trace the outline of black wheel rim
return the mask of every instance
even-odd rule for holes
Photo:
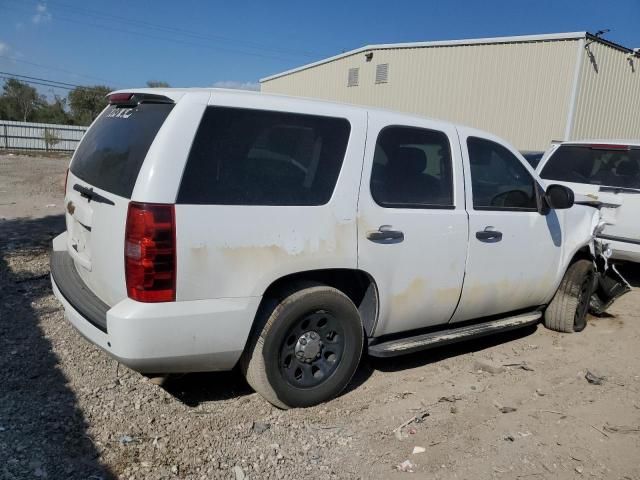
[[[340,322],[331,312],[324,310],[317,310],[303,316],[296,320],[284,339],[280,348],[279,357],[279,371],[285,381],[293,387],[304,389],[316,387],[330,378],[337,368],[343,356],[345,345],[344,331]]]
[[[574,331],[582,331],[586,326],[586,318],[589,306],[592,284],[592,275],[587,275],[582,284],[580,289],[576,311],[574,318]]]

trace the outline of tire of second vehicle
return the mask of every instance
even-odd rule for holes
[[[314,285],[306,288],[302,287],[282,296],[279,301],[272,302],[262,316],[263,320],[255,331],[241,363],[242,369],[247,381],[251,387],[273,405],[283,409],[313,406],[335,397],[347,386],[357,369],[362,354],[364,342],[364,330],[358,310],[351,300],[342,292],[334,288],[323,285]],[[317,310],[327,310],[340,319],[346,342],[341,360],[332,375],[320,384],[311,388],[296,388],[289,384],[280,373],[279,364],[281,347],[292,327],[301,317]]]
[[[589,306],[589,300],[592,293],[594,270],[593,263],[588,260],[578,260],[568,267],[555,295],[545,311],[544,318],[544,325],[551,330],[565,333],[580,332],[586,327],[586,318]]]

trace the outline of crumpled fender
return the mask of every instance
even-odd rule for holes
[[[579,251],[588,246],[590,257],[594,264],[595,272],[590,303],[590,313],[597,315],[603,314],[618,298],[631,290],[629,284],[608,260],[611,255],[611,251],[606,241],[597,237],[610,222],[610,215],[604,214],[609,210],[614,209],[620,206],[614,204],[605,196],[597,198],[576,195],[576,205],[566,211],[565,223],[564,256],[562,264],[563,273]]]
[[[609,263],[608,259],[611,254],[608,244],[594,237],[605,226],[601,224],[594,230],[593,248],[592,252],[596,274],[594,278],[593,292],[590,301],[589,312],[595,315],[601,315],[612,305],[614,301],[631,290],[631,286],[618,271],[614,265]]]
[[[606,216],[602,214],[602,208],[616,208],[609,203],[603,202],[598,205],[590,205],[597,209],[597,215],[594,215],[592,234],[592,239],[590,243],[590,250],[593,260],[596,273],[594,280],[593,291],[590,301],[589,312],[595,315],[602,315],[614,302],[617,299],[631,290],[631,286],[618,271],[614,265],[609,263],[608,259],[611,255],[611,250],[607,242],[599,238],[597,238],[609,223]]]

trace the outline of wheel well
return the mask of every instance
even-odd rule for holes
[[[588,246],[584,246],[574,254],[574,255],[569,263],[570,266],[572,264],[579,260],[593,260],[593,256]]]
[[[293,285],[297,283],[316,282],[338,289],[350,298],[358,309],[367,335],[371,335],[376,323],[378,312],[378,293],[376,283],[370,275],[360,270],[350,269],[324,269],[296,273],[280,278],[272,283],[265,291],[259,310],[259,313],[265,303],[279,299],[281,295]]]

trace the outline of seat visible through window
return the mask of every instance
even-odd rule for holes
[[[385,128],[378,136],[371,180],[371,192],[374,199],[380,206],[392,208],[432,208],[451,207],[453,203],[452,174],[451,159],[448,137],[443,133],[435,131],[410,127],[393,126]]]

